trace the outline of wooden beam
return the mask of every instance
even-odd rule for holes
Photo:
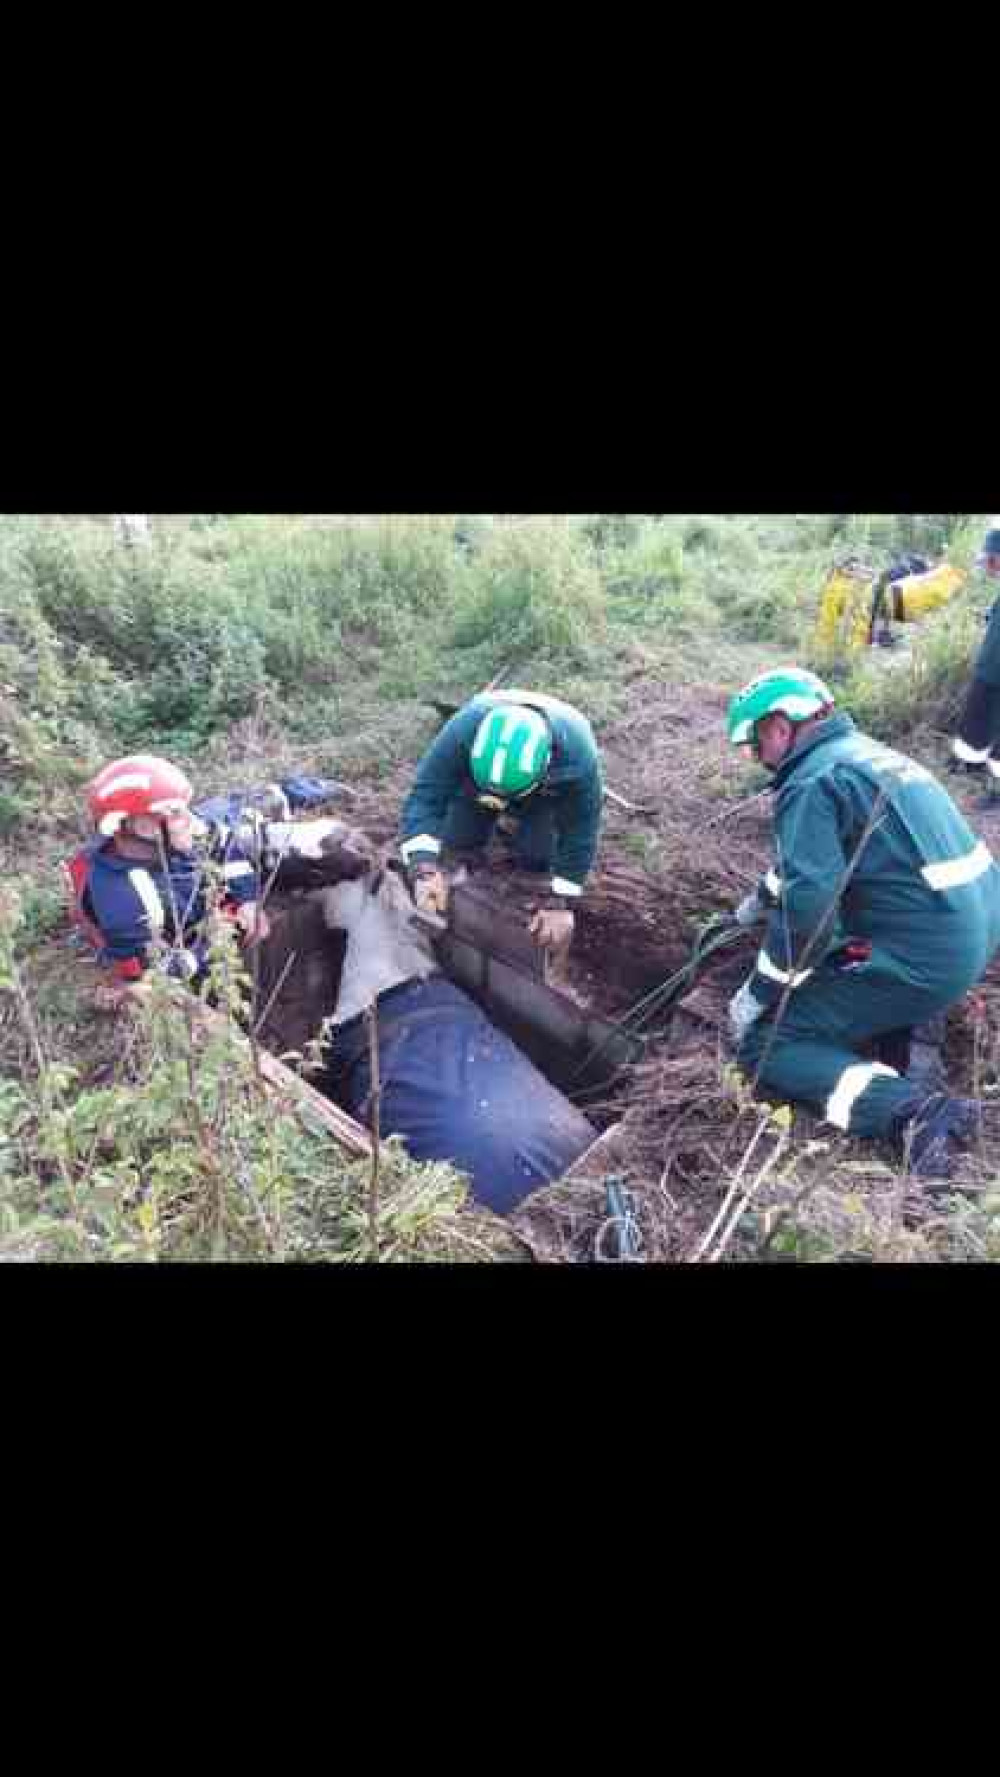
[[[335,1105],[308,1082],[264,1049],[258,1046],[260,1073],[267,1085],[287,1093],[293,1101],[293,1107],[304,1123],[319,1123],[344,1150],[356,1157],[369,1157],[373,1151],[369,1133],[346,1112]],[[208,1006],[183,987],[168,981],[169,996],[173,1004],[210,1032],[224,1029],[239,1046],[249,1052],[249,1040],[226,1014]],[[127,990],[127,998],[150,1000],[152,990],[149,982],[139,982]]]

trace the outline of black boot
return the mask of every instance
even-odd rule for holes
[[[873,1058],[893,1068],[910,1082],[918,1099],[922,1101],[934,1094],[947,1094],[948,1084],[941,1050],[945,1034],[945,1016],[941,1014],[914,1027],[904,1027],[881,1034],[871,1045]]]
[[[981,1107],[978,1101],[951,1097],[939,1092],[906,1109],[897,1125],[897,1134],[908,1160],[909,1170],[915,1177],[948,1180],[952,1175],[954,1147],[975,1139],[981,1127]]]
[[[915,1035],[910,1044],[909,1059],[905,1076],[917,1092],[926,1097],[937,1095],[947,1095],[948,1085],[941,1049],[937,1044],[918,1041]]]
[[[902,1027],[881,1034],[869,1043],[872,1059],[892,1068],[901,1075],[906,1075],[909,1066],[912,1031],[909,1027]]]

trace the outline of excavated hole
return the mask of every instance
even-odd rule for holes
[[[564,983],[570,994],[558,1012],[554,1036],[551,1003],[534,983],[492,967],[493,992],[479,993],[465,979],[458,982],[559,1090],[584,1109],[599,1130],[616,1120],[627,1086],[629,1059],[641,1059],[641,1051],[623,1044],[607,1028],[683,962],[684,954],[666,954],[662,933],[651,932],[643,918],[619,909],[613,916],[581,909]],[[257,1004],[262,1009],[270,1005],[259,1032],[263,1043],[276,1056],[303,1055],[336,1003],[346,946],[345,936],[327,929],[319,902],[303,895],[273,893],[269,901],[273,933],[260,952]],[[312,1076],[315,1086],[326,1091],[321,1071]]]

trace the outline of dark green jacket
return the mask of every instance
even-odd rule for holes
[[[1000,687],[1000,599],[996,599],[990,611],[984,636],[973,667],[973,676],[993,688]]]
[[[752,982],[753,995],[768,1005],[780,998],[791,978],[795,989],[849,939],[869,940],[882,970],[904,981],[946,991],[952,977],[967,982],[970,964],[985,968],[1000,936],[1000,870],[986,845],[976,837],[942,785],[920,764],[860,733],[848,714],[836,714],[812,730],[775,773],[776,866],[761,880],[760,891],[771,910]],[[871,829],[848,877],[849,865],[870,822]]]
[[[506,690],[478,694],[446,722],[421,760],[411,790],[403,806],[400,823],[401,851],[406,863],[437,856],[450,802],[457,796],[475,793],[469,765],[472,742],[480,722],[491,707],[518,702],[543,711],[553,731],[553,758],[545,782],[533,795],[552,801],[557,836],[552,875],[582,886],[594,862],[600,827],[603,790],[600,760],[591,725],[578,710],[554,697],[529,691]]]

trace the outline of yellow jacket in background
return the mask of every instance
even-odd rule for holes
[[[815,637],[818,647],[825,652],[857,651],[873,641],[875,621],[916,622],[933,610],[949,602],[966,582],[966,572],[945,561],[926,572],[911,574],[889,581],[869,568],[851,564],[834,567],[823,588]]]

